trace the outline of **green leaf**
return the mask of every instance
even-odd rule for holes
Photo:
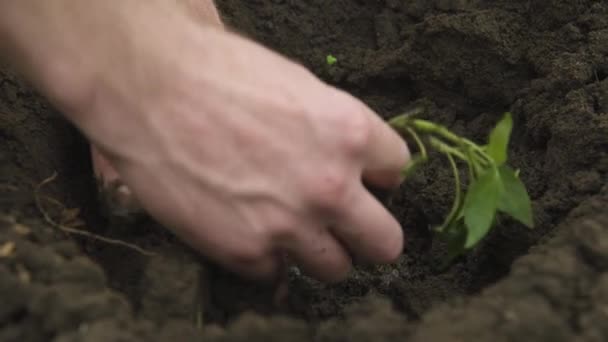
[[[467,237],[467,230],[462,218],[455,221],[450,225],[446,231],[445,240],[447,243],[448,255],[448,259],[452,260],[465,252],[465,245]]]
[[[330,54],[328,56],[327,54],[326,61],[329,66],[334,65],[338,61],[336,57]]]
[[[510,113],[506,113],[502,120],[495,127],[490,134],[488,143],[487,148],[487,153],[495,162],[499,166],[503,164],[507,161],[508,151],[508,145],[513,125],[512,117]]]
[[[499,210],[507,214],[527,226],[531,228],[534,226],[531,203],[528,193],[525,186],[516,172],[506,165],[502,165],[499,169],[500,176],[504,189],[499,199],[498,206]]]
[[[493,223],[496,213],[503,188],[497,168],[491,168],[484,171],[470,186],[466,195],[463,209],[464,213],[464,219],[468,232],[465,244],[465,248],[469,249],[478,243],[489,231]]]
[[[443,230],[438,232],[438,237],[446,243],[447,250],[447,254],[440,267],[444,271],[453,261],[453,260],[466,252],[465,245],[467,234],[467,229],[464,223],[462,212],[461,212],[457,219],[453,221]]]

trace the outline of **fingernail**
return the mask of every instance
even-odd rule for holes
[[[98,196],[100,203],[102,214],[111,220],[118,219],[131,221],[144,214],[144,211],[128,186],[122,182],[120,176],[106,157],[95,147],[91,146],[90,150],[94,176],[97,182]]]
[[[99,198],[102,212],[108,219],[119,219],[123,220],[134,221],[146,213],[145,212],[132,192],[129,187],[124,184],[119,180],[114,180],[113,182],[107,183],[100,182],[98,189]]]

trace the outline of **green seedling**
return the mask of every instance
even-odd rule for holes
[[[405,178],[429,160],[429,150],[433,149],[446,157],[453,173],[455,193],[452,207],[441,225],[431,228],[435,233],[447,243],[449,260],[476,246],[488,233],[496,221],[497,213],[503,213],[531,228],[534,226],[533,221],[531,203],[526,187],[519,177],[519,172],[508,166],[508,146],[513,124],[511,113],[506,113],[502,119],[489,134],[487,145],[481,146],[452,132],[445,127],[432,122],[416,118],[424,110],[420,108],[412,112],[400,115],[391,119],[388,123],[403,136],[411,138],[417,146],[419,152],[403,170]],[[466,194],[463,190],[463,184],[458,167],[459,162],[467,167],[468,183]]]
[[[330,54],[326,56],[326,61],[329,66],[331,66],[337,63],[338,59],[332,55]]]

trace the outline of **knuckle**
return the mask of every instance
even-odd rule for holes
[[[357,108],[345,114],[340,128],[341,136],[341,144],[346,151],[352,154],[358,155],[364,153],[372,137],[372,127],[371,120],[365,112]]]
[[[333,168],[316,174],[309,189],[312,201],[320,208],[333,211],[341,209],[346,203],[351,190],[351,184],[346,172],[342,172],[337,168]]]
[[[250,242],[251,243],[242,244],[237,248],[232,249],[230,259],[232,259],[233,263],[239,265],[249,265],[256,264],[260,262],[266,258],[268,254],[267,250],[263,244]]]
[[[279,241],[291,239],[295,233],[295,228],[298,224],[296,218],[292,214],[283,212],[277,212],[269,215],[267,223],[265,228],[267,232],[270,239]]]

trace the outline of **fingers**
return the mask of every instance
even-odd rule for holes
[[[114,182],[120,178],[119,174],[117,172],[106,157],[101,153],[97,147],[90,145],[90,151],[92,164],[95,177],[102,181],[104,185],[109,184]]]
[[[350,257],[347,252],[326,227],[321,227],[314,229],[308,229],[306,228],[297,230],[296,244],[290,248],[290,258],[292,258],[304,273],[321,281],[331,283],[340,281],[346,278],[352,267],[352,262]]]
[[[278,284],[283,278],[283,273],[285,270],[283,258],[279,255],[275,254],[269,254],[269,255],[253,260],[246,261],[244,262],[239,260],[234,262],[234,260],[226,262],[227,259],[218,259],[224,261],[224,266],[238,274],[254,281],[270,284]]]
[[[356,195],[342,208],[332,210],[335,218],[335,224],[317,229],[298,229],[306,234],[297,237],[298,244],[289,248],[290,254],[305,273],[321,281],[334,282],[344,280],[352,267],[352,258],[371,263],[387,263],[395,261],[402,253],[404,245],[404,238],[401,226],[389,212],[369,192],[360,181],[354,181]],[[363,157],[363,177],[366,182],[381,187],[394,187],[401,183],[401,170],[408,163],[410,156],[409,150],[404,140],[377,115],[362,104],[363,115],[367,116],[368,139],[358,139],[362,136],[356,131],[347,138],[351,147],[362,141],[366,141]],[[356,121],[350,128],[357,130],[362,127]]]
[[[364,163],[363,178],[368,182],[376,186],[388,188],[398,186],[401,182],[401,169],[409,162],[410,156],[410,152],[404,140],[385,122],[375,113],[365,107],[365,114],[369,116],[370,129],[370,135],[364,157]]]
[[[122,179],[111,163],[97,147],[91,145],[90,150],[91,157],[94,175],[98,183],[98,190],[102,213],[109,219],[136,219],[145,213],[136,197],[128,186],[122,182]]]
[[[335,211],[333,223],[313,229],[309,227],[302,227],[296,230],[295,241],[293,245],[287,247],[291,257],[306,274],[324,282],[336,282],[344,280],[352,268],[354,257],[357,261],[369,263],[390,263],[395,261],[402,253],[404,246],[404,234],[401,226],[382,204],[375,199],[361,183],[357,183],[354,195],[345,208]]]
[[[352,203],[339,214],[337,223],[332,228],[333,234],[352,252],[353,256],[362,261],[373,263],[387,263],[394,262],[403,251],[404,243],[404,236],[401,226],[395,219],[361,184],[357,195],[353,197]]]

